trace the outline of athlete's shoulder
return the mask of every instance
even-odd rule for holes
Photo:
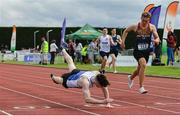
[[[127,30],[128,32],[131,31],[136,31],[138,26],[138,24],[134,24],[129,26],[126,28],[126,32]]]
[[[151,30],[156,30],[156,29],[155,25],[150,23],[149,25]]]

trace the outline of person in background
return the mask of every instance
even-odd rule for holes
[[[110,47],[111,45],[115,45],[113,41],[111,36],[109,35],[108,34],[108,29],[107,28],[103,28],[103,29],[102,33],[104,34],[97,39],[97,43],[98,43],[100,48],[99,52],[102,60],[101,66],[99,70],[100,72],[104,74],[105,72],[105,67],[107,62],[108,56],[109,58]]]
[[[48,63],[48,55],[49,49],[49,45],[44,36],[43,38],[42,36],[41,41],[42,41],[41,48],[40,53],[41,51],[42,57],[41,56],[42,60],[41,62],[43,65],[47,65]]]
[[[177,42],[175,34],[171,31],[169,31],[167,37],[167,57],[168,55],[167,61],[167,65],[171,64],[172,65],[173,65],[175,60],[174,57],[174,50],[176,46],[176,40]]]
[[[51,44],[50,45],[50,53],[51,55],[50,64],[54,64],[55,58],[58,48],[56,44],[56,40],[52,40]]]
[[[94,64],[94,53],[97,47],[95,46],[97,46],[95,41],[97,40],[93,39],[88,46],[88,58],[90,61],[90,63]]]
[[[75,56],[75,48],[76,44],[70,39],[68,45],[68,50],[67,50],[69,55],[72,57],[72,58],[74,62]]]
[[[120,45],[122,41],[120,35],[117,35],[116,33],[116,29],[114,29],[116,28],[112,29],[111,34],[113,35],[111,35],[113,40],[115,44],[116,45],[112,45],[110,49],[110,55],[112,59],[110,63],[109,61],[109,66],[110,68],[112,64],[113,72],[113,73],[117,73],[116,66],[116,61],[118,54],[120,50]]]
[[[1,49],[0,47],[1,51],[1,62],[4,62],[4,54],[6,53],[4,44],[1,44]]]
[[[81,62],[82,60],[82,58],[81,51],[83,47],[82,48],[82,43],[80,42],[79,41],[76,47],[76,56],[77,62]]]

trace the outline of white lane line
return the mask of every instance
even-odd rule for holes
[[[9,116],[13,116],[13,115],[5,111],[0,109],[0,112]]]
[[[145,95],[150,96],[159,97],[163,98],[176,100],[180,100],[180,98],[178,98],[167,96],[160,95],[148,93],[148,94]],[[132,91],[125,89],[119,89],[110,87],[109,89],[116,90],[117,91],[121,91],[131,93],[137,93],[137,91]],[[26,81],[21,81],[16,79],[8,78],[5,79],[12,80],[22,82],[24,83]],[[27,74],[27,77],[31,77],[33,76],[28,76]],[[36,78],[39,79],[43,79],[41,78]],[[0,75],[0,77],[4,77],[2,76]],[[47,80],[49,79],[44,79]]]
[[[180,105],[180,103],[167,103],[155,102],[156,105]]]
[[[148,82],[146,82],[146,85],[147,87],[151,87],[151,88],[164,89],[164,90],[168,90],[168,91],[179,91],[179,89],[172,89],[173,88],[159,87],[159,86],[152,86],[152,85],[148,85]],[[22,74],[20,74],[19,73],[17,74],[18,73],[8,72],[8,71],[2,71],[4,75],[5,72],[6,74],[12,74],[13,75],[16,74],[16,75],[22,75]],[[114,82],[114,83],[121,83],[121,84],[127,85],[127,82],[119,82],[119,81],[117,82],[117,81],[112,81],[110,80],[110,82]],[[31,73],[25,73],[28,74],[26,77],[28,77],[28,75],[33,75],[37,73],[33,73],[31,72]],[[35,77],[36,79],[43,79],[43,80],[48,80],[46,78],[39,78],[39,77]],[[44,73],[38,73],[40,75],[40,74],[50,74],[50,73],[46,73],[45,71]],[[138,85],[138,84],[135,84],[135,85]],[[0,71],[1,72],[1,71]],[[29,77],[30,77],[30,76]]]
[[[34,69],[32,69],[32,67],[35,68],[40,69],[38,70],[42,70],[38,72],[35,72],[34,74],[50,74],[43,71],[43,69],[50,69],[47,71],[56,70],[54,71],[59,70],[66,70],[68,73],[68,68],[67,70],[65,69],[61,69],[53,68],[55,69],[45,67],[35,66],[27,65],[29,66],[25,65],[27,66],[23,65],[17,65],[19,66],[15,65],[11,65],[12,67],[10,68],[14,69],[15,66],[15,69],[18,69],[16,70],[21,69],[19,71],[23,72],[21,71],[24,70],[30,72],[31,71],[32,72],[33,71],[34,72]],[[161,83],[168,84],[170,83],[168,82],[160,81],[156,80],[148,80],[148,82],[152,82],[150,81],[155,82]],[[122,76],[128,76],[123,74],[119,74],[120,76],[118,77],[117,76],[117,74],[113,74],[116,75],[116,76],[113,77],[118,78],[119,78],[121,76]],[[171,83],[177,84],[180,84],[180,83],[179,83],[180,81],[179,82],[173,82]],[[9,67],[3,67],[4,70],[5,68],[9,70]],[[163,80],[167,78],[161,78]],[[146,76],[148,77],[146,78],[152,78],[150,77]],[[42,71],[44,73],[42,73],[40,72]],[[19,69],[16,68],[17,66],[18,68]],[[168,77],[167,79],[169,79]]]
[[[113,99],[117,102],[120,103],[124,103],[137,106],[145,108],[155,109],[156,110],[168,112],[176,114],[180,114],[180,112],[178,112],[170,110],[163,109],[150,106],[148,106],[136,103],[130,102],[119,100]],[[82,92],[79,92],[68,89],[69,90],[57,88],[50,86],[36,83],[30,82],[20,81],[22,80],[11,79],[7,78],[10,80],[13,80],[18,82],[31,84],[34,85],[38,85],[38,86],[50,88],[63,91],[74,93],[78,94],[82,94]],[[98,98],[102,98],[104,97],[97,96],[93,96]]]
[[[92,112],[80,109],[80,108],[73,107],[68,105],[53,101],[43,98],[39,97],[26,93],[18,91],[11,89],[1,86],[0,87],[0,88],[6,90],[16,93],[30,97],[44,101],[58,105],[62,106],[75,110],[90,114],[95,115],[101,115],[93,112]]]
[[[159,89],[169,90],[170,91],[174,91],[172,90],[179,91],[176,89],[172,89],[163,87],[155,86],[145,85],[148,87]],[[32,76],[26,75],[26,77],[32,78],[32,77],[36,79],[37,79],[50,80],[46,78],[41,78]],[[24,74],[20,74],[14,73],[10,72],[12,73],[7,72],[6,74],[19,75],[17,76],[21,75],[25,75]],[[126,85],[128,84],[124,82],[122,82],[111,81],[109,82],[120,83]],[[154,96],[155,95],[157,94],[152,94]],[[117,88],[113,88],[111,89],[115,89]],[[148,95],[152,95],[150,94],[148,94]],[[160,97],[159,94],[158,97]],[[3,74],[5,73],[4,71]],[[137,83],[136,85],[138,85]],[[129,91],[128,89],[127,91]],[[176,97],[175,99],[177,99]],[[33,73],[32,72],[32,74],[33,74]],[[2,77],[3,77],[3,76],[2,75]],[[126,90],[125,89],[125,91],[126,91]],[[180,101],[180,98],[179,99]]]

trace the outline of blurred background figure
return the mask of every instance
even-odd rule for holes
[[[174,57],[174,50],[176,46],[176,40],[177,42],[175,34],[171,31],[169,31],[167,37],[167,58],[168,56],[167,61],[167,65],[171,64],[172,65],[173,65],[175,60]]]
[[[68,45],[68,50],[67,50],[69,55],[72,57],[73,61],[75,60],[75,48],[76,44],[70,39]]]
[[[58,48],[56,44],[56,40],[52,40],[50,46],[50,53],[51,55],[50,64],[54,64],[55,58]]]
[[[82,43],[80,42],[79,41],[76,47],[76,51],[75,49],[76,53],[76,60],[77,62],[81,62],[82,60],[82,58],[81,51],[83,47],[82,48]]]
[[[90,63],[94,64],[95,61],[94,60],[95,56],[94,55],[97,48],[97,45],[95,41],[97,40],[93,39],[88,46],[88,58],[90,61]]]
[[[49,45],[45,38],[46,37],[42,37],[41,39],[42,43],[41,46],[41,50],[40,50],[42,58],[41,56],[41,62],[40,63],[44,65],[47,65],[48,63],[48,57]]]

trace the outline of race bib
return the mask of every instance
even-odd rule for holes
[[[148,44],[144,44],[140,43],[142,44],[138,44],[138,50],[144,50],[148,49],[149,45]]]

